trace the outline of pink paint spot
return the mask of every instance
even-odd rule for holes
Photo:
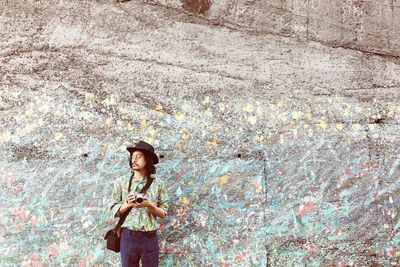
[[[37,219],[36,216],[33,216],[31,220],[30,221],[30,222],[33,226],[37,226],[39,224]]]
[[[84,260],[83,259],[80,263],[80,266],[83,267],[86,265],[86,261]]]
[[[308,207],[312,210],[310,211],[314,211],[314,207],[313,203],[309,203]]]
[[[352,173],[351,172],[350,168],[348,168],[344,171],[348,174]]]
[[[307,215],[307,211],[308,210],[304,209],[303,210],[302,209],[300,213],[302,218],[304,216]]]
[[[50,251],[50,257],[55,258],[57,257],[59,253],[57,249],[53,246],[49,246],[48,248]]]

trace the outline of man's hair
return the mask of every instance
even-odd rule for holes
[[[145,168],[146,170],[146,175],[151,176],[149,175],[154,174],[156,173],[156,169],[153,162],[152,158],[147,155],[148,154],[143,153],[145,158],[146,164]],[[132,158],[133,152],[131,152],[129,158],[129,164],[132,170],[133,167],[132,164]]]

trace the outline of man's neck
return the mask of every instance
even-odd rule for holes
[[[142,180],[147,178],[146,174],[146,170],[135,170],[134,172],[134,176],[136,180]]]

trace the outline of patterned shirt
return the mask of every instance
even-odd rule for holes
[[[125,227],[132,230],[139,231],[151,231],[159,229],[160,225],[160,219],[154,215],[146,208],[137,208],[133,207],[121,227]],[[125,201],[127,199],[130,175],[123,175],[115,181],[112,194],[112,198],[108,207],[109,211],[114,218],[118,217],[117,212]],[[146,196],[158,207],[162,209],[167,213],[169,201],[164,182],[152,175],[151,178],[155,178],[147,191]],[[146,184],[146,179],[136,180],[133,177],[131,187],[131,192],[139,193]]]

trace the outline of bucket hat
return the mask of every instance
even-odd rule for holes
[[[131,153],[133,153],[135,151],[140,151],[145,154],[151,157],[152,160],[154,165],[158,163],[159,161],[158,157],[154,152],[154,147],[148,143],[143,141],[139,141],[134,147],[127,147],[127,150]]]

